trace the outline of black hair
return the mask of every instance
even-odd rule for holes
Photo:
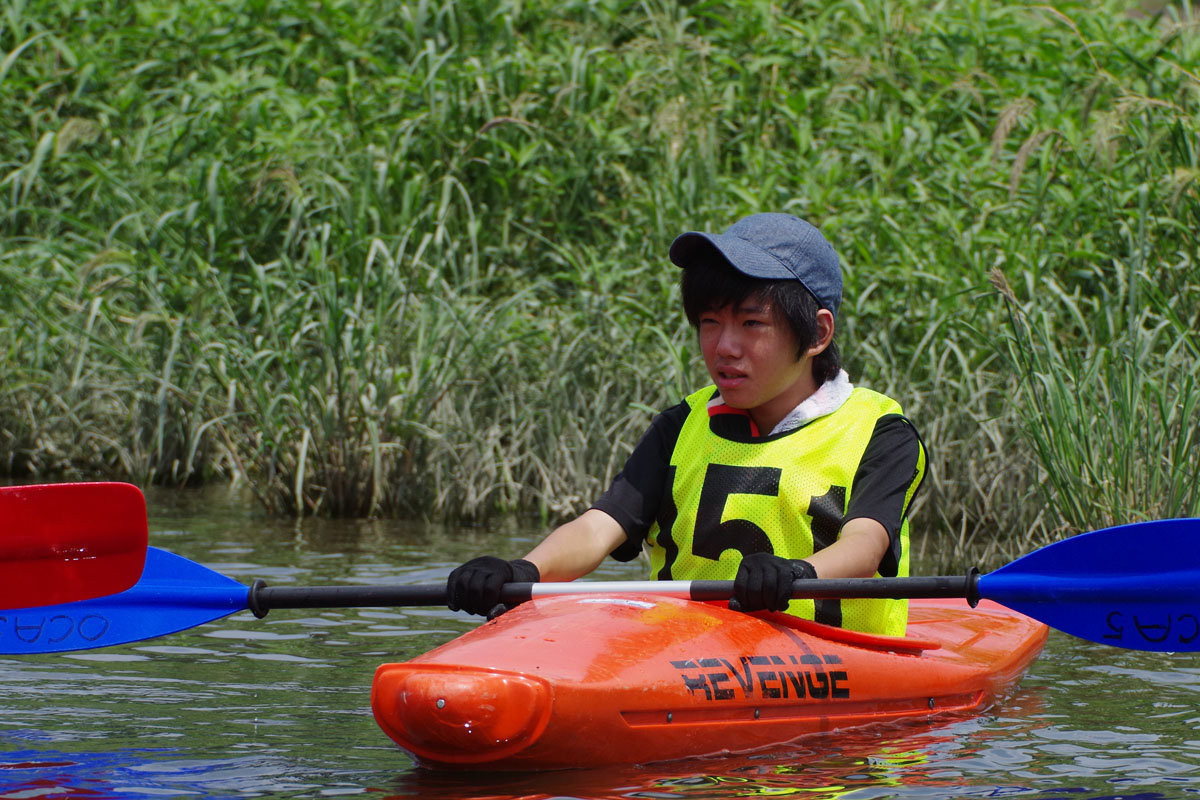
[[[683,269],[680,281],[684,310],[690,324],[698,329],[700,317],[703,313],[728,306],[738,307],[750,297],[768,303],[774,314],[788,324],[797,342],[797,360],[819,340],[817,313],[820,308],[816,299],[799,281],[759,279],[748,276],[735,269],[722,255],[712,253],[694,259]],[[842,368],[836,342],[831,341],[828,347],[813,359],[813,374],[818,385],[835,377]]]

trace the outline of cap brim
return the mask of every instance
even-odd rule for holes
[[[786,267],[774,256],[740,237],[700,232],[687,232],[677,237],[670,247],[669,258],[678,267],[687,268],[700,254],[717,252],[738,271],[752,278],[782,280],[799,280],[798,276]]]

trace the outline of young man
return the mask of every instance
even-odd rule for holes
[[[714,383],[657,416],[606,493],[587,512],[557,528],[521,560],[479,557],[457,568],[448,578],[449,607],[481,614],[496,614],[501,586],[510,581],[569,581],[593,571],[607,555],[630,561],[647,544],[654,579],[734,579],[734,608],[787,612],[852,629],[891,635],[905,634],[907,601],[886,599],[788,600],[793,579],[908,575],[908,511],[925,472],[925,452],[917,434],[893,399],[850,384],[833,342],[842,284],[838,256],[816,228],[792,215],[768,213],[746,217],[721,235],[691,232],[676,238],[669,258],[683,270],[681,284],[685,314],[697,329],[704,362]]]

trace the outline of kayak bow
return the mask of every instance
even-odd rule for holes
[[[878,723],[978,713],[1010,689],[1042,650],[1048,628],[1026,616],[986,602],[974,610],[961,600],[913,601],[907,638],[875,636],[830,627],[780,614],[747,615],[713,604],[648,594],[640,596],[574,595],[536,599],[412,661],[378,667],[372,690],[372,709],[382,730],[423,765],[438,768],[523,770],[630,764],[755,750],[814,733]]]

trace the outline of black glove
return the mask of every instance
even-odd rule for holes
[[[539,569],[532,563],[522,559],[508,561],[492,556],[483,556],[471,560],[453,570],[447,580],[447,604],[451,611],[464,610],[468,612],[493,618],[507,609],[501,602],[501,590],[504,584],[514,582],[538,582],[540,578]]]
[[[809,562],[802,560],[788,560],[769,553],[759,552],[743,557],[734,581],[734,593],[729,605],[731,609],[748,612],[760,610],[785,611],[791,596],[791,586],[794,580],[817,578],[816,571]]]

